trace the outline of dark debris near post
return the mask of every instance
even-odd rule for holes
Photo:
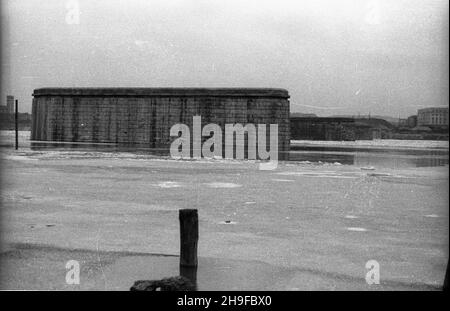
[[[196,286],[188,278],[181,276],[176,277],[164,278],[160,280],[137,280],[134,284],[130,289],[130,291],[196,291]]]

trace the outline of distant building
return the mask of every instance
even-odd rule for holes
[[[400,119],[399,117],[398,122],[398,126],[401,127],[407,127],[408,123],[408,120],[406,119]]]
[[[448,127],[449,107],[433,107],[429,108],[419,109],[417,119],[418,126],[439,127]]]
[[[8,95],[7,96],[7,106],[6,104],[8,112],[8,113],[13,114],[14,112],[14,96]]]
[[[86,142],[113,142],[119,144],[132,144],[157,148],[163,153],[168,152],[174,140],[173,131],[182,128],[182,135],[193,133],[192,153],[196,157],[196,137],[202,140],[201,133],[197,137],[193,119],[200,116],[202,124],[214,123],[225,134],[225,124],[258,124],[258,129],[262,126],[277,124],[278,128],[278,159],[282,160],[287,159],[290,144],[289,135],[289,95],[287,90],[262,88],[95,88],[42,88],[34,90],[32,105],[32,125],[31,140]],[[236,150],[235,155],[239,157],[238,146],[243,145],[249,157],[253,157],[250,151],[251,137],[247,128],[247,135],[235,127],[232,131],[236,133],[230,142],[216,138],[217,129],[213,129],[215,142],[214,149],[222,141],[222,149],[215,152],[221,151],[221,157],[228,150]],[[274,132],[267,130],[264,134],[258,133],[258,144],[262,141],[268,142]],[[184,145],[191,144],[185,141]],[[206,136],[202,136],[206,142]],[[187,150],[183,145],[183,151]]]
[[[413,128],[417,126],[417,117],[418,119],[417,115],[412,115],[407,118],[407,125],[409,128]]]

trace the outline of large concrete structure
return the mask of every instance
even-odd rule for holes
[[[417,119],[418,119],[417,115],[412,115],[407,118],[407,127],[412,128],[416,127],[417,125]]]
[[[153,148],[167,149],[175,138],[170,136],[170,128],[175,124],[180,123],[188,125],[192,133],[193,116],[199,115],[202,119],[202,126],[211,123],[219,124],[224,134],[224,124],[266,124],[269,135],[269,124],[278,124],[278,141],[279,159],[285,159],[289,150],[289,96],[287,91],[282,89],[261,89],[225,88],[217,89],[195,88],[44,88],[34,90],[32,110],[32,128],[31,139],[45,141],[98,142],[126,143],[139,144]]]

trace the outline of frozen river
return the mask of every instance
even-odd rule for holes
[[[12,147],[12,135],[3,131],[1,154],[1,215],[2,223],[1,288],[40,289],[126,289],[137,279],[159,278],[178,274],[179,229],[178,224],[178,210],[182,208],[198,208],[200,223],[198,289],[222,290],[233,289],[264,290],[403,290],[438,289],[443,280],[448,257],[448,142],[429,142],[426,147],[417,142],[388,143],[384,141],[344,143],[293,142],[292,160],[280,163],[275,171],[259,171],[257,163],[249,161],[178,161],[156,156],[144,150],[135,152],[85,145],[30,146],[26,132],[21,132],[21,148],[16,152]],[[82,282],[74,288],[64,283],[65,263],[70,259],[80,260]],[[367,285],[365,263],[375,259],[380,265],[380,285]],[[435,159],[431,164],[423,165],[420,159]],[[343,155],[353,157],[353,161],[345,162]]]
[[[353,165],[363,167],[394,168],[425,167],[445,166],[449,164],[449,141],[408,140],[383,140],[338,142],[332,141],[304,141],[292,140],[291,145],[291,150],[289,154],[289,161],[310,163],[323,163]],[[20,136],[20,146],[35,151],[42,151],[46,150],[50,152],[61,151],[100,152],[113,153],[119,156],[136,157],[152,156],[168,158],[168,154],[164,151],[132,146],[133,147],[118,147],[114,144],[102,143],[98,144],[82,143],[58,142],[53,143],[45,142],[29,142],[30,131],[21,131]],[[6,147],[12,147],[14,143],[14,131],[0,131],[0,143]]]

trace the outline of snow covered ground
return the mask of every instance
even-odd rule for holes
[[[0,288],[42,289],[128,289],[135,279],[150,279],[178,274],[179,229],[178,210],[182,208],[198,208],[200,221],[198,289],[225,290],[230,289],[279,290],[395,290],[438,289],[443,280],[448,257],[448,166],[424,167],[407,166],[397,167],[347,165],[331,162],[281,162],[275,171],[260,171],[256,162],[215,160],[181,161],[128,152],[108,152],[92,150],[32,150],[26,146],[16,151],[10,147],[0,148],[1,168],[1,271]],[[65,285],[64,266],[69,259],[81,260],[81,284],[75,287]],[[365,281],[365,263],[376,259],[380,264],[381,284],[368,286]],[[155,257],[147,254],[159,254],[169,257]]]

